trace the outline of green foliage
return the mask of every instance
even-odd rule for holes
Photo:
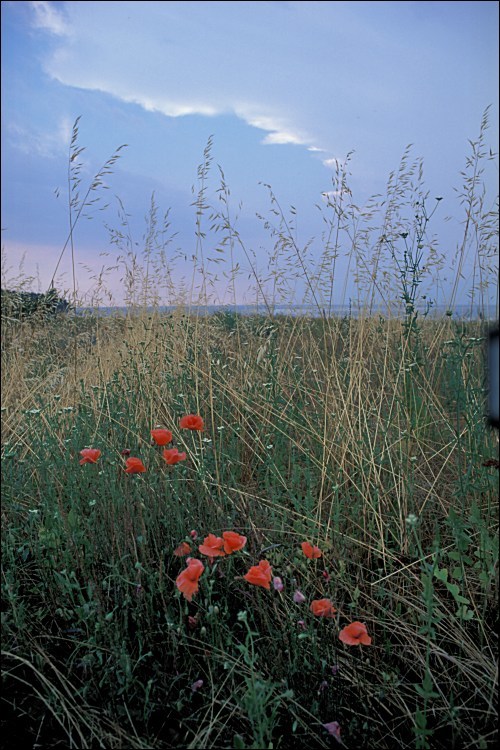
[[[71,309],[69,302],[63,298],[59,297],[56,289],[51,289],[45,293],[38,293],[23,291],[10,291],[2,288],[1,293],[1,309],[2,323],[12,320],[20,321],[28,319],[35,315],[40,316],[52,316],[58,313],[67,312]]]

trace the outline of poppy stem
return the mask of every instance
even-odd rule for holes
[[[269,546],[265,548],[261,549],[259,554],[262,554],[272,549],[278,548],[282,546],[282,544],[281,543],[277,543]]]

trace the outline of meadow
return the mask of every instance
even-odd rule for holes
[[[487,424],[485,355],[488,321],[429,315],[421,285],[439,257],[427,241],[430,218],[421,176],[404,155],[401,170],[390,177],[381,223],[374,225],[374,205],[363,216],[345,205],[347,173],[339,167],[326,252],[314,272],[271,192],[271,204],[279,225],[273,236],[284,261],[268,286],[246,254],[262,313],[242,316],[229,309],[212,315],[196,315],[196,306],[209,298],[211,282],[202,223],[206,205],[210,144],[199,172],[196,285],[182,301],[154,241],[157,219],[153,203],[143,255],[127,254],[124,228],[111,236],[125,251],[128,314],[122,317],[39,312],[18,317],[2,308],[2,736],[5,747],[150,748],[486,748],[497,745],[498,507],[498,433]],[[487,210],[479,178],[484,155],[485,119],[464,173],[464,246],[476,241],[479,297],[495,281],[495,211]],[[336,259],[348,246],[366,307],[357,316],[328,315]],[[273,315],[273,296],[293,287],[298,276],[306,280],[306,302],[319,303],[317,316]],[[222,178],[218,219],[228,255],[242,241],[230,221],[228,191]],[[88,191],[70,207],[72,229],[100,186],[98,172]],[[370,307],[375,292],[385,294],[388,312],[374,314]],[[78,165],[78,131],[76,122],[70,152],[70,171]],[[158,311],[159,302],[178,303],[169,314]],[[235,263],[230,263],[229,284],[236,278]]]

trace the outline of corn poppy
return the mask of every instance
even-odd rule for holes
[[[131,474],[142,473],[146,471],[146,467],[145,467],[140,459],[136,457],[131,457],[126,460],[126,467],[125,472]]]
[[[182,428],[192,430],[203,430],[204,426],[203,419],[198,415],[189,414],[181,418],[179,425]]]
[[[162,454],[164,459],[168,465],[173,465],[178,463],[181,461],[186,460],[186,453],[184,452],[180,453],[177,448],[172,448],[170,449],[165,449]]]
[[[357,645],[361,644],[366,645],[370,645],[372,641],[371,637],[368,635],[366,626],[362,623],[358,621],[355,621],[341,630],[339,634],[339,639],[347,645]]]
[[[333,617],[336,611],[332,603],[329,599],[324,598],[324,599],[315,600],[311,602],[310,609],[314,615],[324,617]]]
[[[176,585],[179,590],[185,597],[188,601],[192,601],[192,596],[198,592],[199,588],[199,579],[204,570],[204,565],[200,560],[193,558],[187,558],[187,567],[176,577]]]
[[[261,560],[257,566],[252,566],[248,572],[243,576],[245,580],[254,585],[263,587],[269,590],[272,576],[272,570],[268,560]]]
[[[82,450],[81,449],[80,454],[82,458],[79,463],[82,465],[88,463],[96,463],[98,459],[99,459],[101,455],[101,451],[98,449],[90,448],[86,448]]]
[[[175,549],[173,554],[180,557],[184,556],[190,553],[191,549],[190,545],[186,542],[183,542]]]
[[[224,541],[224,550],[226,554],[231,554],[231,553],[242,549],[245,545],[247,541],[247,538],[233,531],[226,531],[222,534]]]
[[[318,547],[312,545],[308,542],[304,542],[300,545],[305,556],[310,559],[316,559],[321,557],[322,553]]]
[[[222,549],[224,542],[223,538],[217,537],[213,534],[209,534],[204,540],[202,545],[199,546],[199,551],[203,554],[211,558],[219,556],[225,556],[225,551]]]
[[[155,429],[151,431],[151,435],[156,445],[163,446],[171,442],[173,438],[172,432],[168,430],[164,429]]]

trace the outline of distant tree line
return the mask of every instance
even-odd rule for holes
[[[67,313],[71,308],[70,303],[64,298],[59,296],[57,290],[53,288],[44,293],[38,293],[23,291],[1,289],[1,313],[2,319],[9,319],[21,320],[26,319],[36,314],[38,316],[50,316],[60,313]]]

